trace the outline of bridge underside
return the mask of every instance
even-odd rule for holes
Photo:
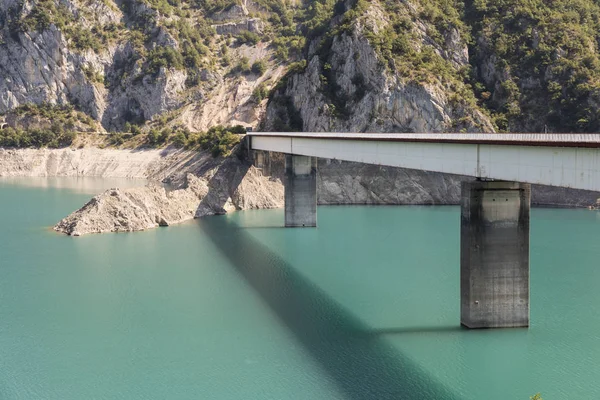
[[[469,328],[529,327],[529,254],[530,202],[531,190],[529,184],[500,181],[463,182],[461,200],[461,256],[460,260],[461,292],[461,324]],[[317,158],[313,157],[285,154],[285,227],[317,227]]]
[[[250,149],[333,159],[477,177],[478,178],[520,182],[596,191],[600,191],[600,135],[553,135],[457,134],[380,134],[252,133],[249,137]]]
[[[344,133],[262,133],[248,134],[248,148],[253,150],[272,151],[286,154],[285,226],[316,226],[316,157],[477,177],[480,181],[462,184],[461,232],[461,323],[470,328],[524,327],[529,325],[529,232],[531,184],[537,184],[596,191],[600,191],[600,134],[366,134]]]

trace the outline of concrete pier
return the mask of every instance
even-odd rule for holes
[[[285,159],[285,227],[317,227],[317,195],[316,184],[317,158],[313,157],[301,156],[286,154]]]
[[[461,216],[461,324],[469,328],[529,327],[529,243],[530,221],[530,200],[531,190],[529,184],[502,181],[486,182],[475,181],[462,183]]]

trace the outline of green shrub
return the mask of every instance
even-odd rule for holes
[[[208,150],[213,157],[226,156],[228,155],[235,145],[239,143],[241,136],[238,134],[245,133],[245,128],[241,126],[230,127],[228,128],[219,125],[209,129],[208,131],[199,135],[196,140],[198,145],[204,150]]]
[[[240,59],[238,64],[235,69],[235,72],[241,73],[245,74],[251,72],[251,68],[248,57],[242,56]]]
[[[109,136],[109,142],[111,145],[118,146],[123,144],[125,140],[123,134],[121,133],[111,133]]]
[[[187,138],[183,131],[179,131],[173,136],[172,140],[172,144],[174,147],[181,148],[185,147],[187,143]]]
[[[102,44],[98,37],[88,30],[75,27],[71,36],[71,40],[73,44],[76,49],[81,50],[91,49],[98,53],[101,50]]]
[[[76,137],[76,132],[63,130],[62,125],[53,125],[52,129],[42,128],[35,128],[27,130],[17,129],[10,127],[0,130],[0,147],[14,147],[19,148],[34,147],[38,148],[45,147],[57,148],[64,147],[71,145]]]
[[[247,44],[253,46],[257,44],[260,40],[260,36],[257,34],[253,32],[247,31],[242,31],[241,33],[236,36],[237,40],[239,44]]]
[[[148,74],[157,75],[161,67],[167,68],[184,69],[184,60],[182,54],[178,52],[172,47],[166,47],[158,46],[150,51],[147,56],[146,67],[146,73]]]
[[[264,74],[267,69],[267,62],[263,59],[262,59],[253,63],[251,68],[252,72],[260,76]]]
[[[266,85],[265,85],[261,83],[261,84],[256,87],[253,92],[252,97],[252,98],[255,103],[259,103],[261,102],[268,97],[269,93],[268,89],[267,89]]]
[[[232,7],[237,4],[237,0],[196,0],[197,5],[203,9],[210,14],[228,10]]]

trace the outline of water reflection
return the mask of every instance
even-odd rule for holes
[[[7,185],[36,188],[51,189],[65,189],[77,193],[95,195],[111,188],[127,188],[144,186],[149,182],[144,179],[114,178],[90,177],[0,177],[0,185]]]
[[[460,398],[434,379],[407,357],[377,335],[368,334],[370,328],[330,298],[327,294],[297,273],[291,265],[251,236],[246,230],[239,227],[228,218],[210,218],[200,221],[199,226],[229,260],[231,264],[255,290],[312,356],[319,362],[343,393],[350,399],[362,400],[367,399],[452,400]]]

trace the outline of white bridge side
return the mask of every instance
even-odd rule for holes
[[[365,163],[471,176],[492,179],[600,191],[600,147],[587,147],[584,142],[579,148],[570,143],[570,148],[545,144],[525,145],[513,144],[486,144],[484,139],[481,143],[451,143],[447,136],[438,142],[431,139],[420,141],[389,140],[385,135],[373,135],[372,139],[365,135],[361,135],[359,140],[353,139],[351,133],[344,137],[337,135],[330,137],[296,137],[292,134],[268,134],[252,133],[251,138],[252,149]]]

